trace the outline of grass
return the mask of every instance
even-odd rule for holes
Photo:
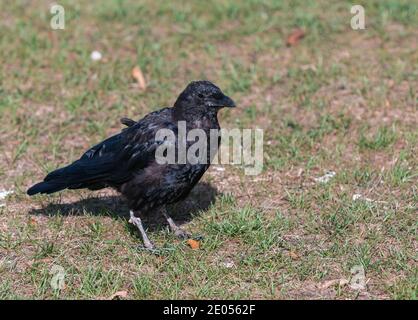
[[[396,139],[396,130],[394,129],[388,129],[388,128],[384,126],[379,128],[377,133],[376,134],[373,138],[369,139],[363,134],[362,133],[360,137],[359,144],[360,148],[366,149],[370,149],[375,150],[384,149],[394,143]]]
[[[60,1],[65,8],[66,30],[50,30],[48,4],[42,1],[17,1],[12,5],[0,4],[0,140],[0,189],[13,190],[0,209],[0,299],[104,299],[119,291],[127,291],[127,299],[240,299],[416,299],[418,287],[417,272],[418,134],[417,5],[412,1],[365,1],[366,30],[353,31],[350,27],[350,2],[308,1],[247,1],[240,3],[227,0],[200,2],[128,1]],[[125,116],[136,119],[153,110],[170,104],[189,81],[203,78],[212,80],[237,101],[239,108],[220,112],[221,127],[264,128],[264,170],[259,176],[245,176],[241,167],[228,166],[222,171],[211,168],[189,198],[172,210],[179,221],[188,213],[184,228],[196,235],[204,235],[200,250],[193,250],[170,234],[167,227],[151,219],[149,235],[163,251],[159,256],[143,252],[137,231],[127,222],[128,212],[122,201],[110,190],[97,192],[69,191],[49,196],[26,197],[25,190],[49,171],[78,157],[87,147],[120,130],[119,118]],[[352,280],[352,267],[364,268],[367,286],[359,292],[339,280]],[[65,288],[56,290],[50,285],[55,265],[65,269]],[[131,78],[131,70],[137,64],[143,71],[149,87],[140,91]],[[286,47],[286,38],[295,28],[303,28],[307,34],[296,46]],[[316,183],[314,179],[324,175],[329,170],[337,174],[326,183]],[[103,60],[93,63],[89,54],[96,49],[102,53]]]

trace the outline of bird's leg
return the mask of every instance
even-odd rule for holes
[[[151,241],[149,239],[142,224],[142,222],[140,218],[135,216],[133,211],[131,209],[130,213],[130,217],[129,222],[135,225],[139,230],[141,234],[143,241],[145,247],[150,250],[154,250],[155,248]]]
[[[177,226],[173,219],[167,214],[167,211],[165,207],[163,207],[161,211],[167,221],[172,232],[178,237],[183,239],[187,239],[190,238],[190,235],[181,228],[182,227]]]

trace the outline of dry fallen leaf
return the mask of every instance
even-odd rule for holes
[[[295,260],[299,259],[299,255],[294,251],[289,251],[289,256],[294,260]]]
[[[28,224],[32,226],[36,226],[37,225],[37,221],[34,217],[30,217],[28,221]]]
[[[190,239],[189,240],[188,238],[187,243],[192,249],[199,249],[200,247],[200,242],[196,240]]]
[[[293,46],[297,44],[305,35],[305,32],[301,29],[296,29],[289,35],[286,42],[287,44],[287,46]]]
[[[346,279],[332,279],[334,280],[330,280],[326,281],[321,285],[322,289],[326,289],[332,286],[334,286],[338,284],[341,288],[342,287],[348,284],[350,282]]]
[[[52,258],[48,257],[47,258],[39,259],[41,260],[37,260],[33,263],[37,264],[35,263],[40,263],[49,264],[53,261]]]
[[[115,293],[109,297],[109,300],[115,300],[123,298],[126,298],[128,294],[127,291],[119,291]]]
[[[135,66],[132,70],[131,75],[132,73],[132,76],[137,82],[140,88],[140,89],[145,90],[146,88],[146,84],[145,79],[141,70],[138,66]]]

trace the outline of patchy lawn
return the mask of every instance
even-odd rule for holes
[[[48,1],[0,2],[0,190],[14,190],[0,204],[0,288],[0,299],[107,298],[118,291],[127,291],[127,298],[302,299],[416,299],[418,287],[417,249],[418,169],[418,4],[413,1],[363,1],[366,15],[366,30],[350,29],[350,2],[310,1],[201,1],[197,2],[155,1],[67,1],[59,1],[65,8],[66,30],[51,30]],[[193,250],[170,234],[159,218],[148,221],[150,236],[162,250],[159,256],[140,250],[141,242],[135,229],[127,223],[128,210],[117,194],[108,189],[97,192],[67,191],[49,196],[28,197],[25,193],[27,187],[43,178],[46,173],[79,157],[86,148],[121,129],[119,117],[126,116],[136,119],[153,110],[171,104],[189,81],[204,78],[212,80],[237,102],[238,109],[221,111],[220,122],[224,128],[264,128],[264,170],[259,176],[245,176],[241,167],[217,165],[210,169],[188,199],[171,210],[187,231],[204,237],[199,250]],[[137,65],[143,70],[148,87],[141,91],[131,78],[131,69]],[[59,291],[50,286],[58,266],[65,270],[65,287]],[[286,39],[294,30],[302,28],[307,35],[294,46],[286,47]],[[358,269],[364,270],[366,287],[357,289],[353,284]],[[336,172],[325,184],[315,180],[329,171]],[[96,49],[104,56],[100,61],[92,61],[90,55]]]

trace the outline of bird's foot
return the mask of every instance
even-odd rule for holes
[[[185,231],[175,223],[173,219],[167,214],[165,206],[162,210],[162,212],[168,223],[171,231],[179,238],[184,240],[187,239],[191,238],[191,235]]]
[[[148,240],[149,241],[143,241],[145,249],[149,250],[150,251],[155,251],[156,249],[156,248],[152,242]]]
[[[203,235],[197,234],[198,235],[194,235],[192,238],[193,240],[200,241],[204,240],[204,236]]]
[[[164,248],[155,247],[155,246],[151,248],[144,245],[145,246],[137,246],[136,249],[139,250],[144,251],[151,254],[158,256],[166,255],[169,252],[171,252],[175,250],[176,249],[172,248],[168,247],[169,248],[163,247]]]
[[[177,227],[174,231],[175,236],[179,238],[184,240],[192,238],[190,237],[192,236],[181,228]]]
[[[129,218],[129,223],[131,223],[137,227],[141,234],[143,241],[143,242],[145,249],[150,250],[150,251],[155,250],[155,246],[153,244],[149,239],[142,224],[142,222],[140,218],[135,216],[133,212],[131,210],[130,220]]]
[[[137,249],[148,253],[156,255],[160,255],[161,253],[161,251],[157,248],[155,246],[151,247],[146,247],[145,245],[143,246],[138,246]]]

